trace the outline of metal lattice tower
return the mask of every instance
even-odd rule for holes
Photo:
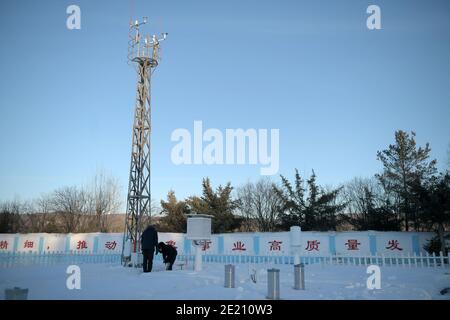
[[[132,134],[132,141],[131,160],[127,201],[126,224],[123,240],[122,255],[123,261],[125,265],[130,263],[135,266],[139,266],[142,262],[140,260],[140,237],[144,223],[148,223],[151,215],[151,193],[150,182],[151,172],[150,168],[151,140],[151,76],[154,70],[158,66],[160,43],[167,37],[165,32],[160,39],[154,35],[150,36],[146,35],[141,38],[139,27],[148,22],[145,16],[143,22],[130,22],[130,26],[128,52],[128,63],[133,65],[137,73],[137,86],[136,101]],[[131,249],[128,255],[128,249]]]

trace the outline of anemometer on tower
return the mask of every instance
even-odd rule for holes
[[[128,64],[135,63],[136,66],[143,65],[141,64],[147,65],[150,69],[154,68],[158,65],[159,57],[160,42],[166,39],[168,33],[162,33],[160,39],[155,35],[147,35],[141,36],[139,29],[141,25],[147,24],[148,20],[148,17],[143,17],[143,22],[139,22],[137,19],[135,22],[130,22],[129,40],[128,53]],[[149,70],[152,72],[154,70]]]
[[[128,47],[128,63],[133,65],[138,75],[135,111],[134,112],[134,122],[132,132],[132,143],[131,160],[127,201],[126,222],[126,228],[124,234],[122,252],[122,257],[124,265],[130,265],[139,266],[142,264],[141,257],[138,253],[141,251],[140,239],[144,225],[150,223],[151,207],[150,169],[151,123],[151,76],[158,64],[159,58],[160,43],[166,39],[167,33],[162,33],[160,37],[153,35],[141,35],[140,31],[140,27],[148,22],[147,17],[143,17],[143,22],[135,21],[134,23],[130,20],[130,25]]]

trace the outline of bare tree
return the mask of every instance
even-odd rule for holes
[[[395,199],[387,193],[382,184],[377,182],[374,178],[355,178],[343,186],[343,197],[346,204],[347,212],[346,214],[341,215],[341,219],[345,222],[349,223],[354,226],[357,230],[365,230],[394,231],[399,230],[401,221],[400,217],[393,208],[395,208]]]
[[[107,176],[102,172],[100,172],[95,175],[91,184],[86,189],[86,196],[88,204],[88,214],[92,216],[87,217],[88,223],[87,228],[102,232],[108,232],[107,215],[117,213],[120,209],[122,203],[120,199],[121,197],[119,184],[117,179],[111,176]],[[94,221],[92,221],[91,217],[94,216]]]
[[[28,232],[59,232],[56,220],[55,215],[52,211],[51,199],[51,195],[42,195],[28,204],[28,209],[26,215],[28,227]]]
[[[241,226],[242,230],[248,232],[257,231],[258,227],[256,222],[254,218],[253,203],[253,185],[250,181],[244,185],[240,187],[238,187],[236,191],[239,201],[238,214],[243,218]]]
[[[117,179],[99,172],[94,177],[89,185],[85,187],[78,187],[76,186],[60,188],[47,195],[42,195],[31,202],[22,202],[18,200],[4,202],[0,203],[0,232],[95,232],[93,231],[108,232],[108,225],[107,215],[117,213],[121,209],[120,192],[119,184]]]
[[[52,209],[61,221],[64,232],[69,233],[79,231],[81,219],[83,214],[86,214],[88,207],[88,203],[85,190],[79,188],[75,186],[70,187],[64,187],[56,190],[52,193],[50,203]]]
[[[381,206],[382,202],[380,197],[378,197],[382,192],[380,184],[378,184],[376,180],[372,178],[362,178],[358,177],[345,184],[344,189],[342,195],[344,200],[347,204],[348,213],[355,214],[364,214],[367,210],[368,205],[366,196],[367,192],[373,193],[376,202],[375,205]]]
[[[23,226],[21,222],[21,216],[20,216],[22,208],[22,203],[16,199],[12,201],[7,201],[0,203],[0,233],[15,233],[19,232],[23,230]]]
[[[253,222],[258,230],[259,231],[274,231],[277,226],[277,219],[280,212],[281,204],[280,199],[277,195],[274,188],[276,185],[267,178],[263,178],[255,183],[248,182],[237,190],[237,195],[240,202],[239,210],[245,221],[245,225],[249,232],[251,231]]]

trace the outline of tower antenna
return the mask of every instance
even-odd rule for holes
[[[126,214],[125,227],[122,250],[122,260],[125,265],[139,267],[142,263],[139,253],[141,249],[140,240],[143,226],[150,221],[151,213],[150,163],[151,131],[151,76],[154,70],[158,66],[160,43],[166,39],[167,33],[163,33],[160,37],[140,34],[140,27],[149,21],[145,16],[141,22],[131,20],[130,25],[128,47],[128,64],[134,66],[138,76],[137,80],[136,101],[134,112],[134,120],[132,132],[132,144]]]

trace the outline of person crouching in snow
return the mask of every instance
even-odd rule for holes
[[[176,259],[177,253],[177,251],[173,246],[169,245],[164,244],[166,243],[160,242],[157,249],[162,255],[163,257],[163,261],[166,265],[166,270],[172,270],[172,267]]]

